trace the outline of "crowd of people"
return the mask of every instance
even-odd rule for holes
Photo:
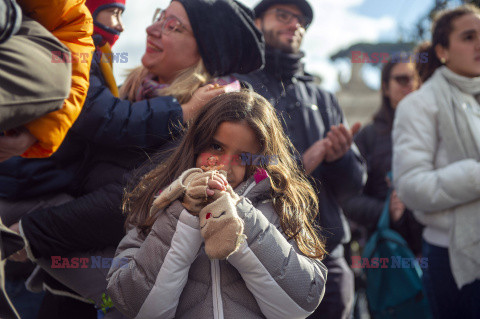
[[[386,206],[390,228],[403,237],[412,254],[429,260],[421,277],[432,318],[480,318],[480,136],[480,9],[470,4],[441,11],[432,23],[432,40],[417,47],[429,57],[425,64],[391,60],[382,67],[380,107],[369,125],[348,124],[335,96],[317,85],[303,63],[302,39],[315,18],[308,0],[260,0],[252,9],[235,0],[172,0],[165,10],[154,10],[140,67],[133,70],[119,88],[112,73],[112,47],[126,27],[122,20],[126,0],[47,1],[0,0],[0,170],[0,258],[9,260],[0,266],[0,318],[316,318],[351,319],[358,299],[347,245],[351,239],[349,220],[366,229],[369,237],[375,232]],[[245,164],[243,155],[252,154],[253,160]]]

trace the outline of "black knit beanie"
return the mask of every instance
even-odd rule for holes
[[[189,18],[201,57],[208,72],[213,76],[221,76],[233,73],[245,74],[261,68],[265,62],[264,53],[265,45],[262,34],[255,26],[253,19],[253,12],[242,4],[234,0],[173,0],[180,2],[184,7]]]

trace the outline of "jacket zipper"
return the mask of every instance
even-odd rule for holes
[[[215,259],[210,261],[211,267],[212,289],[213,310],[214,314],[214,319],[224,319],[223,308],[223,304],[221,296],[220,277],[220,271],[219,260]]]
[[[220,270],[219,260],[215,259],[210,261],[211,269],[212,287],[212,291],[213,309],[214,319],[224,319],[223,304],[221,294]],[[247,186],[247,189],[243,192],[242,196],[244,196],[257,184],[254,182]]]

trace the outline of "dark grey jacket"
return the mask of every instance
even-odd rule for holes
[[[355,141],[368,166],[368,179],[365,187],[362,193],[352,197],[343,203],[343,207],[347,217],[360,225],[364,226],[368,231],[370,236],[376,228],[379,219],[382,213],[388,193],[389,187],[386,180],[387,173],[391,171],[392,155],[392,143],[391,134],[394,115],[394,110],[385,104],[375,116],[374,122],[364,127],[355,137]],[[421,254],[421,237],[423,226],[416,221],[411,211],[407,209],[401,218],[396,222],[390,221],[390,227],[398,232],[405,239],[415,255]]]

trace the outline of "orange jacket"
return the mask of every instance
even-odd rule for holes
[[[25,125],[32,135],[36,137],[38,141],[24,153],[22,157],[47,157],[57,150],[69,130],[79,115],[86,97],[89,85],[89,73],[92,53],[95,49],[91,36],[93,32],[93,20],[84,0],[17,0],[24,13],[41,24],[69,48],[72,53],[72,85],[69,98],[65,100],[62,109],[50,113]]]

